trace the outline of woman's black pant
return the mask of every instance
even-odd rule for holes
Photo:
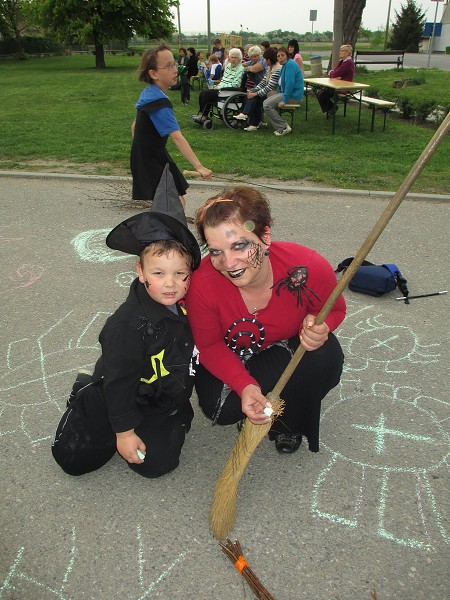
[[[191,89],[190,82],[188,74],[183,73],[181,77],[180,83],[181,87],[181,103],[185,103],[190,101],[190,91]]]
[[[316,351],[306,352],[280,395],[285,402],[284,411],[280,418],[275,420],[269,433],[269,438],[273,439],[280,433],[300,433],[308,439],[309,449],[314,452],[319,451],[319,427],[321,402],[328,392],[339,383],[343,365],[344,356],[337,338],[331,332],[326,343]],[[291,353],[285,346],[273,345],[250,358],[246,363],[246,367],[252,376],[259,384],[264,395],[272,390],[291,358]],[[217,415],[218,407],[225,385],[200,364],[196,370],[195,384],[200,406],[207,417],[213,420]],[[241,408],[241,400],[237,393],[228,389],[228,393],[216,422],[222,425],[233,424],[244,418]],[[289,340],[289,347],[293,352],[299,346],[299,339],[296,337]]]
[[[215,89],[207,89],[209,90],[204,90],[200,92],[199,97],[199,109],[203,116],[207,116],[209,109],[209,105],[213,104],[217,104],[219,94],[219,90]]]
[[[317,94],[317,98],[321,108],[322,112],[329,112],[334,106],[333,100],[334,94],[334,90],[327,88],[320,88]]]
[[[265,98],[260,96],[256,96],[246,102],[244,113],[248,113],[249,119],[249,125],[258,126],[262,120],[263,110],[263,103]]]
[[[105,400],[101,384],[91,384],[81,390],[65,412],[58,426],[52,448],[52,453],[56,461],[65,472],[71,475],[81,475],[98,469],[108,462],[116,452],[116,435],[111,428],[107,413]],[[144,462],[140,464],[127,464],[135,472],[145,477],[156,478],[175,469],[178,465],[182,447],[194,415],[190,400],[174,412],[161,412],[144,406],[142,410],[143,420],[134,430],[146,445],[146,453]]]

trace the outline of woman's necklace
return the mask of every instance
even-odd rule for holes
[[[252,298],[252,294],[243,288],[240,288],[240,292],[249,313],[256,319],[258,315],[258,311],[266,307],[270,299],[271,295],[271,286],[272,268],[269,260],[269,267],[267,275],[265,281],[258,288],[262,290],[262,294],[258,294],[257,302]]]

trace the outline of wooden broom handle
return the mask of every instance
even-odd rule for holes
[[[316,318],[316,324],[322,324],[332,309],[334,305],[370,251],[385,228],[419,175],[443,140],[450,131],[450,111],[406,177],[360,248],[353,260],[340,279],[323,306]],[[270,394],[273,397],[278,397],[282,391],[305,353],[305,349],[300,345],[295,352],[287,366]]]

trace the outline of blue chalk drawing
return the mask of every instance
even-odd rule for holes
[[[358,322],[355,326],[358,331],[355,335],[349,336],[339,332],[339,339],[346,355],[345,372],[366,370],[372,364],[383,366],[387,373],[406,373],[408,368],[412,364],[430,364],[438,361],[440,355],[431,350],[439,345],[435,343],[426,345],[421,345],[416,335],[409,327],[397,325],[386,325],[380,322],[380,315]]]
[[[105,241],[112,228],[108,229],[97,229],[85,231],[78,234],[71,242],[79,256],[84,261],[98,263],[105,263],[128,259],[130,259],[130,255],[108,248]]]
[[[126,288],[128,289],[135,278],[136,279],[137,275],[136,271],[128,271],[126,272],[122,272],[117,275],[115,281],[120,287]]]
[[[35,586],[39,591],[39,597],[42,598],[43,591],[48,592],[49,597],[61,600],[71,600],[66,589],[70,578],[76,565],[76,558],[79,553],[76,542],[76,531],[73,527],[71,531],[72,543],[67,564],[59,586],[55,586],[31,576],[26,573],[26,566],[24,565],[26,548],[22,546],[17,552],[16,557],[0,587],[0,600],[4,593],[11,591],[15,593],[20,597],[22,581]],[[160,582],[167,578],[174,569],[184,561],[190,551],[183,551],[151,581],[146,581],[145,570],[145,548],[142,538],[142,527],[139,523],[136,530],[137,554],[137,566],[139,586],[139,590],[134,592],[130,589],[127,600],[146,600]],[[155,565],[156,559],[152,557],[152,560],[147,561],[149,565]]]
[[[29,584],[33,584],[39,589],[41,594],[43,589],[50,592],[52,598],[56,597],[62,600],[68,600],[69,598],[64,591],[73,568],[74,561],[77,554],[75,528],[71,529],[72,545],[69,554],[68,562],[61,583],[60,587],[53,587],[27,574],[22,566],[23,556],[24,558],[25,547],[21,547],[17,553],[16,557],[9,571],[0,588],[0,598],[2,598],[4,592],[8,590],[17,591],[20,595],[20,584],[21,580],[25,580]]]
[[[86,325],[80,327],[79,316],[71,310],[36,337],[19,339],[9,343],[6,352],[6,365],[0,377],[0,440],[8,435],[22,434],[29,443],[35,444],[51,438],[54,434],[70,390],[71,380],[70,373],[74,380],[79,369],[92,369],[100,353],[98,338],[99,331],[110,313],[102,312],[95,313]],[[2,426],[4,422],[14,424],[7,428]]]
[[[404,546],[433,551],[439,540],[449,545],[450,539],[440,507],[446,503],[443,486],[439,483],[449,466],[449,434],[445,427],[449,417],[449,402],[427,395],[419,388],[397,383],[400,374],[407,374],[407,367],[411,365],[436,363],[439,359],[438,344],[421,345],[415,333],[408,327],[382,324],[380,315],[357,322],[353,331],[348,319],[370,310],[373,306],[360,308],[349,302],[349,316],[338,334],[346,356],[345,375],[341,378],[339,398],[323,410],[321,422],[321,447],[330,454],[328,462],[321,470],[313,487],[311,510],[316,515],[337,524],[365,531]],[[396,383],[380,381],[368,384],[358,374],[369,369],[371,380],[395,375]]]

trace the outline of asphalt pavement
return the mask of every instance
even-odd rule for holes
[[[0,242],[2,317],[0,395],[1,532],[0,541],[0,600],[144,600],[242,600],[254,597],[247,584],[223,553],[208,529],[208,515],[214,486],[237,436],[236,427],[212,427],[193,401],[196,415],[182,454],[180,468],[162,478],[148,481],[131,472],[118,454],[100,471],[76,478],[64,474],[54,462],[49,448],[77,370],[91,367],[99,355],[98,334],[107,316],[121,303],[134,276],[134,259],[105,248],[105,234],[123,219],[144,209],[130,201],[129,179],[5,177],[0,177],[2,215]],[[257,449],[239,486],[236,523],[230,538],[239,540],[249,565],[276,600],[369,600],[375,591],[377,600],[444,600],[449,591],[448,378],[448,295],[411,300],[410,306],[395,300],[399,292],[376,298],[346,291],[348,316],[337,332],[347,358],[341,383],[323,402],[320,453],[310,453],[304,444],[295,455],[280,456],[266,438]],[[335,267],[342,259],[354,255],[389,201],[384,195],[330,191],[266,189],[275,218],[273,238],[296,241],[316,249]],[[439,198],[416,197],[405,200],[370,254],[372,263],[396,262],[407,279],[411,295],[429,293],[449,288],[448,255],[449,203]],[[193,187],[188,192],[188,215],[217,190],[206,185]]]

